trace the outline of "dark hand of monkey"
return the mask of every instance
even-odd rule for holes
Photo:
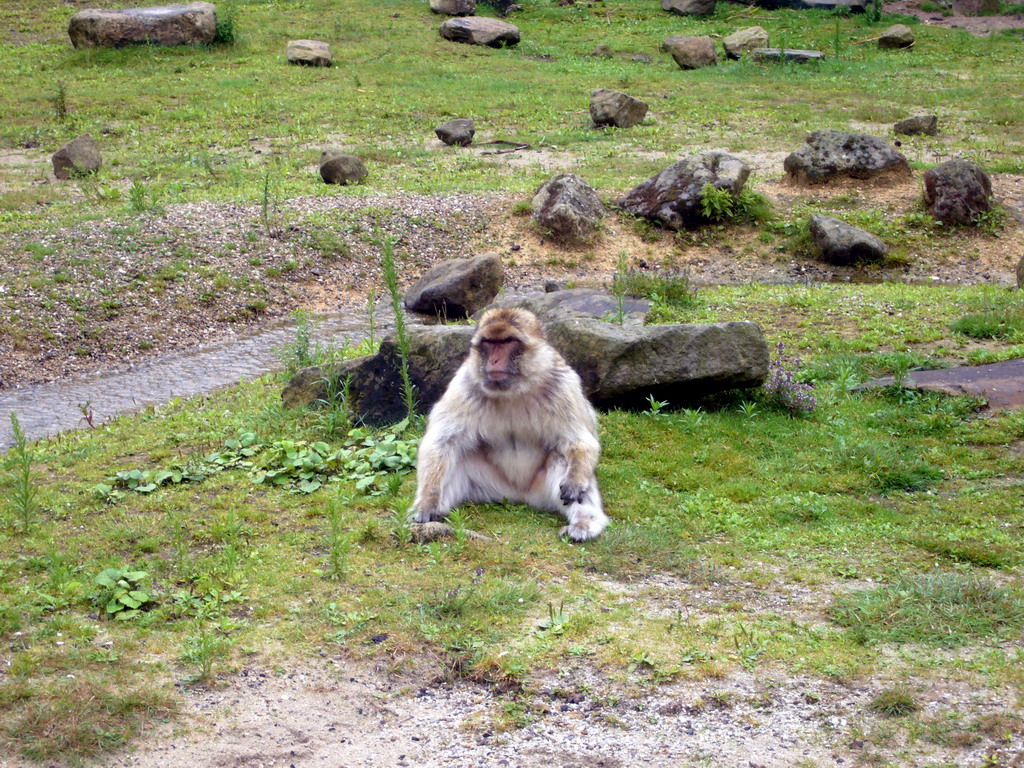
[[[565,482],[560,485],[559,491],[561,500],[566,507],[573,503],[581,503],[587,491],[587,487],[576,483]]]

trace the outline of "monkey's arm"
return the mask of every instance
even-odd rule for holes
[[[593,478],[600,452],[600,447],[596,431],[596,417],[587,402],[583,401],[577,404],[577,408],[580,412],[573,422],[578,427],[565,436],[560,449],[567,462],[567,469],[565,477],[559,487],[560,498],[564,505],[582,502]]]
[[[446,498],[445,490],[451,479],[453,471],[458,471],[462,458],[469,447],[466,430],[458,428],[453,419],[441,413],[431,415],[431,422],[419,448],[417,467],[417,492],[411,513],[418,523],[441,519],[451,508],[451,500]]]

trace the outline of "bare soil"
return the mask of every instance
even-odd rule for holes
[[[948,15],[932,10],[921,10],[922,0],[899,0],[895,2],[885,3],[883,7],[885,13],[915,16],[925,25],[962,29],[979,36],[987,36],[1000,31],[1024,28],[1024,14],[981,16],[965,16],[948,11]]]

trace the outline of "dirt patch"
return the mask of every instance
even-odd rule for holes
[[[1024,14],[981,16],[965,16],[948,11],[949,15],[931,10],[921,10],[922,0],[900,0],[896,2],[884,3],[884,13],[912,16],[919,18],[922,24],[957,29],[962,29],[979,36],[987,36],[1000,31],[1024,28]]]

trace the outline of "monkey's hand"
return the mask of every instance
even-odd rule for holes
[[[582,502],[588,490],[586,485],[565,481],[560,485],[559,490],[560,498],[565,506]]]
[[[437,521],[441,521],[447,517],[447,513],[441,512],[433,512],[412,508],[409,512],[409,516],[412,521],[416,523],[424,523]]]

